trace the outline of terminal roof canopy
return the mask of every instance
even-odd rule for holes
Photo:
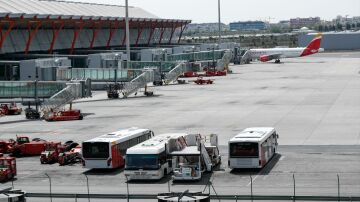
[[[7,16],[11,18],[23,17],[24,18],[33,18],[35,17],[39,19],[44,18],[48,18],[52,19],[56,18],[69,19],[69,18],[76,19],[97,19],[110,20],[121,19],[125,17],[125,6],[116,5],[96,4],[92,3],[72,2],[63,1],[47,0],[0,0],[0,18]],[[129,14],[130,18],[141,19],[176,21],[179,22],[179,20],[162,19],[153,14],[146,11],[141,8],[129,6]],[[188,22],[184,20],[183,22]]]

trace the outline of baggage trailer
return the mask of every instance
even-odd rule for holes
[[[12,157],[6,157],[2,155],[4,154],[0,154],[0,182],[5,182],[14,178],[14,175],[15,177],[17,173],[16,164],[16,158]]]
[[[193,81],[195,83],[199,85],[212,84],[214,83],[214,80],[208,79],[203,79],[203,77],[198,77],[197,79]]]
[[[65,110],[63,111],[51,112],[47,117],[46,115],[45,120],[49,122],[52,121],[63,121],[78,120],[82,120],[83,118],[83,116],[80,110]]]

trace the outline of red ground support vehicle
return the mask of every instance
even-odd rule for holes
[[[42,152],[40,156],[40,160],[41,164],[49,164],[58,162],[60,154],[67,152],[79,145],[79,144],[72,141],[68,141],[63,144],[60,143],[60,142],[48,144],[46,147],[45,151]]]
[[[17,174],[16,163],[16,158],[12,157],[4,157],[2,153],[0,156],[0,182],[4,182],[9,180],[13,178]]]
[[[227,72],[225,71],[206,71],[205,74],[205,76],[209,77],[216,76],[226,76],[227,74]]]
[[[209,84],[213,84],[214,81],[209,79],[203,79],[202,77],[198,77],[198,79],[193,81],[195,83],[199,85]]]
[[[15,141],[11,139],[9,140],[0,140],[0,153],[8,153],[11,148],[12,148],[15,143]]]
[[[61,142],[56,142],[58,143],[46,144],[45,149],[41,154],[40,156],[40,160],[41,164],[49,164],[54,163],[58,161],[58,157],[61,149]]]
[[[198,77],[199,76],[196,72],[190,71],[186,72],[185,72],[182,77],[188,78],[193,77]]]
[[[17,115],[21,114],[22,110],[22,108],[18,108],[16,104],[17,103],[12,103],[10,104],[1,104],[0,107],[2,109],[2,113],[5,115]]]
[[[45,149],[47,144],[53,144],[53,143],[43,140],[36,138],[31,141],[30,141],[29,137],[22,136],[18,136],[15,143],[8,152],[12,154],[14,156],[33,156],[40,155]]]
[[[82,115],[80,110],[69,110],[65,111],[62,111],[52,112],[44,119],[47,121],[64,121],[77,120],[81,120],[83,119],[83,115]]]
[[[80,145],[79,145],[74,148],[73,148],[69,151],[64,152],[59,154],[59,156],[58,161],[60,166],[62,166],[75,163],[82,162],[81,147]]]

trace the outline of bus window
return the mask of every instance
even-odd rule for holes
[[[135,170],[142,169],[155,170],[159,169],[158,160],[159,156],[155,154],[140,154],[142,155],[134,154],[130,154],[126,155],[126,169],[129,170]]]
[[[89,142],[84,142],[83,145],[83,157],[86,158],[103,158],[105,159],[109,157],[109,143],[103,142],[97,142],[93,143]]]
[[[245,158],[254,158],[259,157],[258,144],[259,143],[243,142],[239,142],[237,143],[230,143],[230,157]]]

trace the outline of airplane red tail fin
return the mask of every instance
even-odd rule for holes
[[[307,47],[306,47],[301,55],[302,56],[310,55],[315,53],[319,52],[320,47],[322,38],[322,34],[320,33],[318,33],[313,40],[309,43]]]
[[[306,48],[310,49],[311,50],[318,50],[320,47],[322,38],[322,34],[320,33],[319,32],[311,42],[310,42]]]

